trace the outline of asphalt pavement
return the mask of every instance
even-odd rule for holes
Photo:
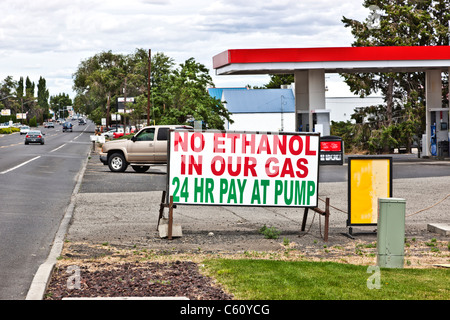
[[[62,133],[60,124],[55,128],[40,128],[45,134],[45,144],[24,144],[25,135],[17,133],[10,134],[0,137],[0,266],[0,300],[20,300],[25,298],[34,274],[38,268],[47,258],[62,217],[71,200],[71,196],[75,185],[75,180],[90,150],[89,126],[75,126],[73,132]],[[93,133],[95,125],[91,126]]]
[[[166,183],[165,166],[154,166],[146,173],[136,173],[130,169],[123,173],[113,173],[98,160],[98,154],[92,152],[82,171],[49,257],[38,271],[26,299],[41,299],[52,268],[61,252],[65,240],[75,243],[107,243],[131,248],[135,246],[144,246],[157,250],[169,250],[188,251],[200,248],[217,252],[253,250],[278,250],[283,238],[288,237],[301,241],[298,237],[303,215],[303,209],[294,208],[179,206],[174,210],[174,224],[181,226],[183,235],[171,241],[166,238],[160,238],[157,229],[157,224],[162,192]],[[450,162],[420,159],[415,155],[395,155],[394,163],[393,197],[406,199],[406,220],[405,233],[407,237],[429,237],[430,233],[426,230],[429,223],[441,223],[450,225],[450,198],[445,198],[449,195],[450,185]],[[319,190],[319,199],[330,198],[331,209],[328,244],[331,245],[353,240],[343,235],[348,232],[347,221],[347,205],[348,197],[346,175],[347,165],[337,167],[326,167],[320,173],[331,178],[327,180],[321,174]],[[262,239],[257,230],[263,225],[274,226],[282,232],[279,241]],[[314,241],[320,241],[323,230],[323,220],[312,220],[312,214],[308,222],[308,231]],[[372,233],[375,240],[377,235]],[[322,201],[319,207],[323,207]]]

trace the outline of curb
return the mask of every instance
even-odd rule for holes
[[[67,232],[73,215],[75,204],[75,197],[79,190],[89,158],[91,155],[91,150],[86,158],[82,168],[78,174],[77,181],[71,197],[71,201],[65,213],[55,237],[51,250],[47,259],[38,269],[32,281],[25,300],[43,300],[46,289],[56,262],[62,251],[64,243],[64,239]]]

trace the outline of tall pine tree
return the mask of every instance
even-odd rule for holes
[[[49,91],[46,86],[46,80],[41,76],[39,79],[37,87],[38,90],[37,95],[37,103],[38,107],[42,110],[43,116],[45,119],[49,117]]]
[[[363,22],[345,17],[341,20],[350,30],[355,39],[351,46],[428,46],[449,45],[450,0],[433,1],[429,0],[365,0],[362,5],[369,9],[371,14]],[[342,74],[351,91],[363,97],[373,93],[381,92],[384,97],[385,103],[383,115],[373,128],[369,143],[372,147],[372,151],[377,152],[385,151],[389,147],[394,147],[403,144],[410,148],[413,137],[419,137],[425,130],[424,101],[425,75],[422,71],[415,73],[370,73]],[[448,82],[442,97],[445,102]]]

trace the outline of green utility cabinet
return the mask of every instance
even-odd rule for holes
[[[384,268],[403,268],[404,262],[405,220],[405,213],[406,203],[405,199],[395,198],[378,198],[378,210],[377,246],[378,250],[377,263],[378,266]]]

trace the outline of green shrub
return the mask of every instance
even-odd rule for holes
[[[259,233],[263,234],[266,239],[278,239],[281,232],[276,229],[275,227],[271,227],[269,228],[265,225],[259,229]]]
[[[0,130],[0,134],[8,134],[16,132],[19,132],[20,130],[19,128],[11,127],[9,128],[1,128]]]
[[[29,124],[30,127],[37,127],[37,123],[36,116],[34,116],[34,117],[30,119]]]

